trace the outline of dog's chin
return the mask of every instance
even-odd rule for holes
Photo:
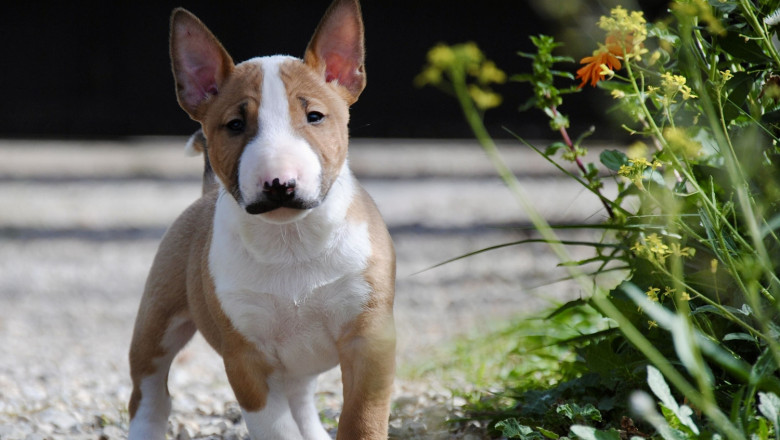
[[[259,214],[256,216],[269,223],[276,224],[285,224],[294,222],[302,219],[308,215],[311,211],[310,209],[301,209],[280,207],[276,209]]]
[[[310,213],[312,209],[320,204],[316,202],[305,202],[296,200],[294,201],[288,201],[284,203],[277,203],[270,201],[259,201],[248,205],[244,208],[248,214],[254,215],[269,223],[282,224],[293,222],[302,219]]]

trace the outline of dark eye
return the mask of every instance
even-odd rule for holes
[[[245,126],[245,122],[241,119],[233,119],[226,124],[227,129],[234,133],[242,133],[244,130]]]
[[[311,111],[306,114],[307,119],[307,122],[311,124],[315,124],[319,123],[323,120],[325,116],[321,113],[316,111]]]

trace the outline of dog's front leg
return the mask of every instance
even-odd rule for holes
[[[223,354],[224,362],[228,380],[241,407],[246,425],[252,439],[295,440],[303,440],[302,435],[292,413],[285,391],[283,380],[273,370],[259,351],[249,343],[241,338],[232,338]]]
[[[395,331],[392,313],[392,305],[366,311],[339,343],[339,350],[342,373],[344,401],[343,409],[339,422],[337,439],[342,440],[368,439],[373,440],[386,440],[387,436],[391,394],[395,369]]]

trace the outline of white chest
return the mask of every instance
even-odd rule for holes
[[[231,197],[220,197],[215,214],[215,224],[209,257],[209,265],[217,296],[224,311],[238,331],[265,353],[273,366],[297,374],[315,374],[335,366],[338,362],[336,343],[345,325],[361,314],[370,294],[370,287],[363,278],[371,247],[366,224],[353,224],[346,221],[336,225],[323,224],[313,213],[296,224],[274,225],[258,221],[248,225],[240,220],[245,218]]]

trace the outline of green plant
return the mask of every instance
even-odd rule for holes
[[[663,412],[657,418],[646,404],[640,415],[663,438],[779,438],[776,395],[780,394],[780,326],[777,322],[780,296],[780,237],[780,149],[780,75],[780,56],[772,40],[780,20],[779,0],[676,0],[670,5],[671,15],[656,23],[646,23],[642,13],[617,7],[599,20],[605,42],[581,62],[579,88],[555,86],[574,77],[556,65],[571,59],[553,54],[561,46],[548,36],[531,37],[537,53],[520,55],[532,59],[532,73],[509,77],[532,85],[533,96],[521,109],[542,109],[561,140],[542,150],[518,138],[599,198],[609,218],[603,225],[582,225],[610,231],[600,243],[592,243],[599,273],[614,267],[629,268],[625,282],[606,292],[567,253],[565,242],[558,239],[553,228],[536,212],[481,121],[484,110],[502,101],[488,86],[505,80],[503,73],[492,82],[479,72],[499,70],[472,45],[435,47],[417,84],[432,84],[455,95],[473,132],[540,233],[589,296],[560,310],[587,307],[608,318],[610,325],[576,340],[560,339],[556,343],[573,347],[584,361],[579,380],[595,373],[605,393],[625,403],[601,411],[610,414],[588,427],[535,413],[546,426],[524,424],[523,393],[565,392],[565,381],[538,391],[522,385],[515,389],[517,407],[497,412],[497,430],[522,438],[569,436],[600,438],[630,435],[633,424],[626,421],[628,396],[637,388],[654,391]],[[586,132],[572,141],[567,117],[560,111],[565,94],[593,85],[610,93],[625,121],[623,128],[638,139],[628,151],[613,150],[602,153],[598,164],[584,162]],[[564,400],[553,407],[584,408],[586,396],[557,394]],[[578,173],[570,173],[559,160],[575,162]],[[618,190],[613,198],[603,195],[606,184]],[[674,391],[663,391],[660,382],[671,384]],[[684,395],[687,405],[677,405]]]

